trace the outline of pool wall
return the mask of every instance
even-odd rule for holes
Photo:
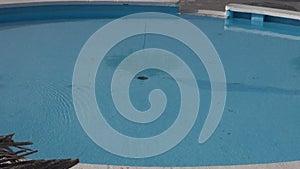
[[[5,0],[0,1],[0,23],[17,22],[28,21],[47,20],[68,19],[72,19],[115,18],[120,17],[134,13],[143,12],[162,12],[166,13],[177,14],[179,10],[178,5],[178,0],[174,0],[152,1],[134,0],[130,1],[111,1],[97,0],[93,1],[85,0],[40,0],[42,1],[34,0],[17,0],[13,1]]]

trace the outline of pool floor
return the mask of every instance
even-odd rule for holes
[[[130,83],[129,96],[133,105],[140,111],[145,111],[151,106],[148,100],[149,93],[154,89],[160,88],[165,94],[168,100],[164,113],[154,122],[147,124],[139,124],[128,120],[121,115],[114,105],[111,93],[111,83],[113,74],[118,65],[130,54],[139,50],[147,48],[159,48],[171,51],[187,64],[194,74],[198,85],[201,97],[199,112],[195,124],[189,133],[177,146],[166,152],[157,156],[139,159],[122,157],[111,153],[103,149],[93,142],[81,127],[75,112],[72,95],[72,80],[75,63],[84,44],[93,33],[116,18],[61,20],[9,23],[0,25],[0,124],[1,134],[16,133],[16,140],[30,140],[34,142],[33,148],[40,151],[31,158],[79,158],[84,163],[132,166],[208,166],[269,163],[300,160],[300,103],[300,44],[298,40],[264,34],[259,34],[240,31],[233,31],[224,29],[225,19],[196,16],[180,15],[203,31],[210,40],[218,53],[226,74],[227,98],[223,116],[217,129],[208,141],[203,144],[199,144],[198,137],[207,115],[211,99],[211,83],[207,72],[202,62],[188,46],[177,40],[169,37],[152,34],[132,36],[114,46],[105,56],[98,69],[95,84],[95,91],[98,104],[106,120],[114,129],[127,136],[139,138],[154,136],[169,128],[176,119],[180,108],[180,90],[173,77],[163,71],[152,68],[139,72]],[[272,23],[266,23],[262,31],[265,32],[279,30],[297,37],[300,30],[297,26]],[[181,82],[189,85],[192,79],[182,77]],[[245,25],[247,21],[237,20],[237,25]],[[179,70],[184,69],[179,65],[170,65]]]

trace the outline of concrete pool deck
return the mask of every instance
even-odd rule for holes
[[[139,167],[121,166],[101,165],[79,164],[77,165],[72,168],[73,169],[295,169],[299,168],[300,164],[300,161],[296,161],[294,162],[285,162],[279,163],[265,164],[245,165],[224,166],[213,166],[193,167]]]
[[[225,18],[228,17],[225,12],[229,10],[240,12],[248,12],[253,13],[287,18],[300,20],[300,1],[292,0],[252,0],[0,0],[0,8],[19,6],[51,5],[56,4],[124,4],[147,5],[170,6],[179,6],[179,13],[199,15],[202,15]]]
[[[170,5],[180,5],[180,13],[187,13],[203,15],[218,16],[225,16],[225,6],[229,3],[236,3],[257,6],[275,8],[296,12],[300,12],[300,1],[292,0],[227,0],[187,0],[179,2],[179,0],[120,0],[115,0],[114,3],[118,3],[147,4]],[[138,167],[118,166],[102,165],[80,164],[72,168],[75,169],[138,169],[201,169],[222,169],[220,168],[229,169],[289,169],[293,169],[300,168],[300,161],[296,161],[292,162],[288,162],[268,164],[241,165],[229,166],[214,166],[192,167]],[[14,6],[32,4],[30,5],[39,4],[49,4],[47,3],[55,4],[59,4],[70,3],[74,4],[83,3],[111,3],[111,1],[105,0],[0,0],[0,6],[4,7],[7,6]]]
[[[240,12],[247,12],[272,16],[281,17],[300,20],[300,1],[292,0],[252,0],[0,0],[0,8],[20,6],[50,5],[57,4],[124,4],[147,5],[170,6],[179,6],[179,13],[211,16],[215,17],[226,18],[226,11],[229,10]]]

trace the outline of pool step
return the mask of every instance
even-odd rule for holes
[[[262,25],[265,21],[278,22],[282,22],[284,19],[289,21],[289,23],[293,23],[296,22],[300,23],[300,12],[288,10],[278,9],[267,7],[254,6],[250,5],[240,4],[236,4],[232,3],[225,6],[226,14],[227,18],[240,18],[249,19],[251,20],[251,24],[258,25]]]

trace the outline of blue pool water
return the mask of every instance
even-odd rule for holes
[[[204,32],[211,41],[218,53],[225,71],[227,82],[227,99],[222,119],[217,129],[210,139],[203,144],[198,144],[198,137],[208,112],[211,99],[210,82],[205,67],[198,57],[185,44],[169,37],[152,34],[133,36],[117,44],[109,51],[100,64],[96,77],[95,88],[97,102],[107,122],[115,129],[124,135],[140,138],[154,136],[166,130],[176,119],[180,105],[180,93],[179,88],[174,79],[166,72],[156,69],[148,69],[138,73],[131,83],[129,92],[132,103],[138,110],[145,111],[150,107],[148,96],[151,90],[159,88],[165,92],[168,100],[164,113],[154,122],[146,124],[139,124],[128,120],[119,114],[114,105],[110,90],[112,78],[115,69],[127,56],[136,51],[147,48],[159,48],[171,51],[182,59],[194,73],[201,95],[199,113],[195,123],[189,134],[175,147],[164,153],[154,157],[137,159],[121,157],[106,151],[93,142],[83,130],[77,118],[72,99],[72,79],[74,67],[78,56],[83,46],[90,36],[101,27],[119,17],[129,13],[120,13],[113,17],[108,17],[107,13],[99,13],[89,8],[89,13],[85,13],[84,17],[79,13],[69,12],[67,17],[61,18],[54,16],[47,15],[49,20],[43,20],[34,14],[29,14],[24,19],[18,19],[17,15],[10,21],[11,13],[7,10],[6,15],[1,15],[0,36],[0,135],[16,133],[16,140],[25,141],[29,140],[34,142],[33,148],[40,152],[30,158],[80,158],[81,162],[88,163],[151,166],[190,166],[265,163],[299,160],[300,156],[300,36],[300,27],[273,23],[265,23],[264,27],[256,28],[248,24],[247,20],[235,20],[233,25],[225,26],[225,20],[207,17],[183,15],[179,16],[192,23]],[[157,11],[157,9],[140,7],[133,7],[134,12],[149,11]],[[183,83],[189,83],[191,79],[182,78]],[[113,7],[106,6],[107,10],[112,9],[117,10]],[[148,77],[140,81],[139,76]],[[174,14],[171,7],[167,12]],[[121,9],[133,9],[126,6]]]

